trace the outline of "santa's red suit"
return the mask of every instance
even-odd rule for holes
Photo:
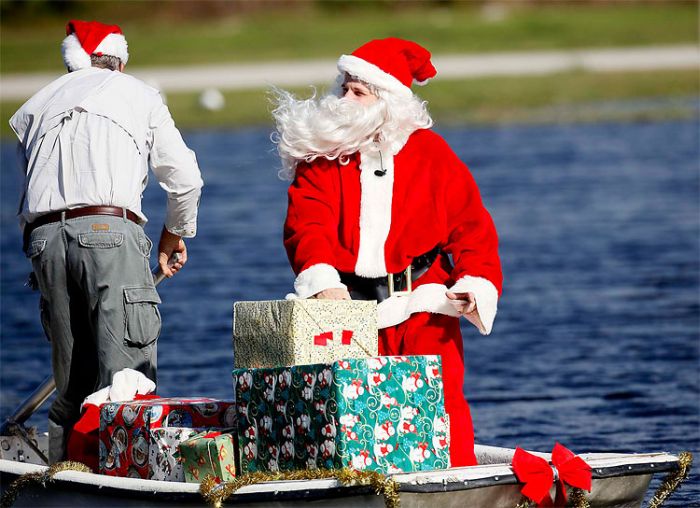
[[[375,151],[355,153],[346,165],[320,157],[310,163],[300,162],[288,193],[289,201],[283,241],[296,276],[295,289],[298,297],[307,298],[327,288],[343,288],[338,272],[350,272],[363,277],[373,278],[403,271],[417,257],[438,246],[452,258],[453,267],[445,255],[440,255],[428,271],[415,281],[413,293],[405,296],[393,296],[379,304],[380,355],[440,354],[442,359],[446,409],[450,417],[452,466],[475,464],[471,418],[462,390],[464,374],[463,349],[457,311],[445,295],[446,290],[475,293],[478,312],[466,316],[484,334],[490,333],[502,282],[495,227],[481,200],[477,186],[469,171],[439,135],[429,130],[417,130],[407,139]]]

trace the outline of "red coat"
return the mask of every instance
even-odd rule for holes
[[[284,242],[293,269],[298,276],[294,286],[299,297],[308,297],[324,289],[342,287],[336,271],[353,272],[361,276],[376,277],[404,270],[413,259],[438,245],[453,257],[454,267],[445,262],[437,263],[414,284],[415,288],[427,285],[410,297],[393,297],[379,305],[380,328],[401,322],[414,312],[425,311],[457,315],[444,295],[446,287],[475,292],[483,326],[482,333],[489,333],[502,283],[497,235],[492,219],[482,203],[478,188],[470,172],[439,135],[429,130],[417,130],[393,157],[391,151],[355,153],[346,165],[323,158],[297,165],[295,178],[289,189],[288,211],[284,229]],[[383,177],[375,175],[375,170],[387,170]]]

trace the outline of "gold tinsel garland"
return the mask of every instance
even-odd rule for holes
[[[10,507],[15,501],[17,496],[21,490],[33,484],[40,484],[44,486],[48,483],[54,480],[54,475],[60,472],[70,470],[89,473],[93,472],[91,468],[82,463],[73,461],[65,461],[54,464],[44,471],[35,473],[27,473],[21,476],[11,484],[3,494],[0,500],[0,507],[5,508]]]
[[[590,504],[584,490],[579,488],[572,488],[569,493],[569,506],[572,506],[576,508],[590,508]]]
[[[567,506],[574,508],[590,508],[590,504],[584,490],[577,488],[570,488]],[[535,502],[523,496],[515,508],[532,508],[538,506]]]
[[[536,506],[536,504],[524,496],[523,495],[521,499],[515,507],[516,508],[530,508]]]
[[[684,480],[686,480],[689,474],[693,460],[693,455],[689,452],[681,452],[679,455],[679,467],[677,470],[670,472],[668,476],[664,479],[657,489],[653,497],[649,503],[648,508],[657,508],[661,507],[671,494],[676,491]]]
[[[380,473],[372,471],[356,471],[345,468],[340,470],[314,469],[272,473],[268,472],[259,472],[251,473],[241,476],[230,482],[222,483],[217,483],[213,477],[209,475],[205,477],[200,486],[200,492],[206,501],[215,508],[220,508],[225,500],[238,490],[244,486],[273,481],[309,480],[335,478],[344,485],[369,485],[375,490],[376,494],[384,496],[386,508],[398,508],[400,504],[398,485],[394,480]]]

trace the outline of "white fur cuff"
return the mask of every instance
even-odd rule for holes
[[[456,293],[463,293],[470,292],[475,295],[477,306],[477,313],[472,316],[465,315],[465,318],[477,327],[480,332],[484,335],[490,335],[497,311],[498,293],[497,289],[489,280],[480,277],[464,276],[449,290]]]
[[[299,274],[294,283],[296,294],[299,298],[308,298],[323,290],[333,288],[348,289],[340,280],[339,272],[331,265],[322,263],[311,266]]]
[[[377,309],[378,315],[378,328],[385,328],[396,325],[405,321],[414,313],[425,312],[459,317],[459,313],[450,303],[445,294],[447,289],[443,284],[430,283],[421,285],[408,295],[392,296],[379,304]]]

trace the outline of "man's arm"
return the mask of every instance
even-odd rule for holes
[[[455,283],[449,290],[446,295],[461,315],[477,327],[482,334],[490,334],[497,310],[497,305],[502,285],[502,274],[498,251],[498,236],[490,215],[482,203],[478,187],[467,167],[463,164],[445,143],[442,152],[442,163],[451,165],[451,176],[446,189],[449,238],[444,250],[451,254],[455,265],[452,274]]]
[[[167,193],[167,208],[165,224],[159,243],[158,261],[165,276],[172,277],[187,261],[187,250],[183,239],[196,236],[198,207],[203,183],[194,152],[187,147],[175,125],[168,109],[159,97],[159,104],[153,111],[151,119],[152,136],[149,163],[160,185]],[[176,252],[180,254],[180,259],[171,266],[167,262]]]
[[[301,298],[313,297],[333,299],[350,299],[346,287],[341,281],[335,265],[335,255],[338,238],[339,205],[338,201],[340,193],[334,171],[319,161],[311,163],[300,163],[296,169],[296,176],[288,191],[288,207],[284,230],[284,244],[292,267],[297,276],[294,284],[296,293]]]

